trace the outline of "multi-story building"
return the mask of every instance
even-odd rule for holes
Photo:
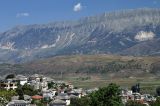
[[[48,88],[47,78],[41,75],[35,74],[36,75],[31,75],[33,76],[29,77],[28,84],[32,85],[33,87],[34,85],[34,89],[36,89],[47,90]]]
[[[1,80],[0,83],[0,89],[13,90],[17,88],[17,81],[13,79],[4,79],[6,80]]]

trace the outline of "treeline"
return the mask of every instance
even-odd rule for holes
[[[84,67],[79,68],[76,72],[77,73],[79,73],[84,72],[89,74],[90,73],[100,73],[104,74],[102,73],[113,72],[117,72],[124,69],[134,69],[136,70],[143,69],[144,71],[143,64],[135,60],[131,60],[129,61],[115,61],[109,62],[105,64],[102,65],[96,64]]]

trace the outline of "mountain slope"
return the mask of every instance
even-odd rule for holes
[[[135,55],[151,55],[155,54],[157,55],[160,50],[160,48],[152,49],[152,46],[146,46],[146,44],[150,45],[155,45],[159,44],[160,32],[160,9],[138,9],[132,10],[119,11],[108,13],[104,13],[104,14],[91,17],[87,17],[76,21],[72,21],[56,22],[47,24],[39,25],[34,25],[18,26],[0,34],[0,62],[23,62],[41,58],[54,56],[58,55],[75,54],[112,54]],[[143,50],[138,48],[143,47]],[[146,48],[149,51],[145,52]]]
[[[108,76],[112,75],[112,77],[122,77],[126,78],[133,77],[143,77],[156,76],[160,75],[160,57],[148,57],[150,56],[144,57],[122,56],[110,55],[109,55],[74,55],[70,56],[56,56],[51,58],[34,61],[28,63],[20,64],[0,64],[0,75],[5,75],[10,73],[19,74],[24,74],[28,75],[35,74],[35,73],[40,74],[52,76],[61,76],[62,73],[65,77],[66,76],[72,75],[77,76],[82,74],[87,75],[107,75],[104,77],[110,77]]]

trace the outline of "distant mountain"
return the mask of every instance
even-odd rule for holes
[[[160,9],[149,9],[145,8],[143,9],[127,10],[111,12],[112,13],[106,13],[99,15],[90,17],[86,17],[76,21],[55,22],[47,24],[39,25],[33,25],[17,26],[7,31],[0,34],[0,62],[23,62],[41,58],[50,57],[58,55],[86,54],[113,54],[142,56],[143,55],[160,55]]]

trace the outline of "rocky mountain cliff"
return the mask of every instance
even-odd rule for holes
[[[23,62],[41,58],[50,57],[57,55],[83,54],[111,54],[130,55],[134,55],[138,56],[145,55],[160,55],[160,9],[136,9],[134,10],[129,10],[117,11],[109,13],[105,13],[100,15],[90,17],[86,17],[75,21],[71,21],[55,22],[47,24],[39,25],[33,25],[17,26],[7,31],[0,34],[0,62]]]

